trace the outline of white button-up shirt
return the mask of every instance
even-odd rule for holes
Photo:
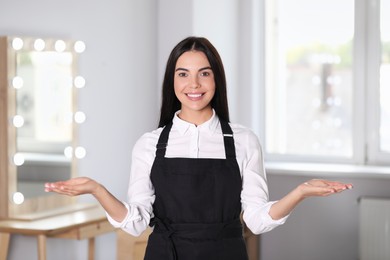
[[[244,220],[249,229],[256,234],[267,232],[284,223],[288,216],[278,220],[273,220],[268,213],[273,202],[269,201],[268,189],[261,146],[257,137],[250,129],[237,124],[229,124],[232,128],[236,151],[236,157],[243,182],[242,186],[241,199]],[[122,203],[128,208],[128,214],[122,222],[116,222],[107,214],[108,219],[113,226],[120,228],[137,237],[148,227],[150,220],[153,216],[153,203],[155,199],[154,189],[150,179],[151,168],[155,158],[156,145],[163,128],[159,128],[151,132],[146,133],[138,139],[133,149],[131,169],[128,192],[128,201]],[[205,158],[226,158],[222,132],[219,120],[213,110],[213,116],[206,122],[197,126],[182,120],[175,114],[166,152],[166,157]]]

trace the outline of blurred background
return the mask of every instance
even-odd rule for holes
[[[0,36],[51,37],[85,41],[86,49],[79,59],[79,70],[86,80],[86,86],[78,94],[78,107],[86,114],[86,120],[79,128],[78,141],[86,150],[86,156],[78,162],[78,175],[94,178],[105,185],[116,196],[125,201],[130,169],[132,147],[140,135],[157,127],[159,112],[162,77],[168,55],[176,43],[190,35],[207,37],[219,50],[226,70],[231,121],[251,127],[259,137],[263,146],[271,200],[279,199],[296,186],[310,178],[326,178],[354,183],[355,188],[336,197],[308,199],[294,211],[284,226],[260,236],[260,255],[262,260],[328,260],[359,260],[359,197],[390,197],[390,106],[390,39],[390,0],[337,1],[333,0],[268,1],[264,0],[129,0],[96,1],[0,0]],[[86,259],[86,241],[48,239],[48,259]],[[35,252],[27,259],[34,259],[37,248],[34,238],[23,236],[12,236],[9,260],[26,259],[26,252]],[[96,259],[115,259],[116,241],[114,233],[96,238]],[[92,202],[92,196],[81,196],[79,201]]]

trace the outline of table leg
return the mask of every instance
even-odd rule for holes
[[[0,260],[7,260],[8,250],[10,237],[10,233],[0,233]]]
[[[94,260],[95,252],[95,238],[93,237],[88,239],[88,260]]]
[[[38,259],[41,260],[46,260],[46,242],[47,238],[46,235],[39,235],[37,236],[38,244]]]

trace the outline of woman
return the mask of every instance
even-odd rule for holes
[[[128,196],[128,202],[121,202],[116,198],[102,185],[91,179],[83,177],[45,185],[45,190],[72,196],[83,194],[92,194],[106,210],[109,220],[115,227],[119,227],[138,237],[149,225],[154,227],[148,241],[145,260],[173,259],[182,260],[202,259],[245,260],[247,255],[242,234],[241,215],[248,228],[255,234],[266,232],[284,223],[292,210],[305,198],[313,196],[326,196],[352,188],[352,185],[324,180],[311,180],[300,185],[278,201],[269,202],[261,148],[256,136],[249,129],[239,125],[229,123],[229,119],[224,68],[219,54],[212,44],[205,38],[189,37],[182,41],[172,50],[167,63],[163,84],[162,103],[159,128],[142,136],[137,142],[133,150],[132,164]]]

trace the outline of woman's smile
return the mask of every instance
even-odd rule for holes
[[[195,101],[199,100],[203,97],[204,93],[188,93],[186,94],[190,100]]]

